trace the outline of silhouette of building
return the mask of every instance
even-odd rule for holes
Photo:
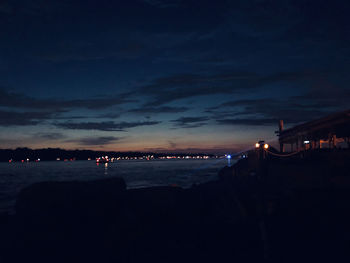
[[[283,121],[280,121],[279,129],[278,133],[281,152],[283,152],[285,144],[290,145],[291,151],[305,149],[316,149],[325,147],[330,148],[335,148],[340,144],[344,145],[348,148],[350,148],[350,110],[346,110],[346,111],[335,113],[319,119],[304,123],[288,129],[283,130]]]

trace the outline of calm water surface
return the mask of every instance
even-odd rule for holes
[[[173,159],[169,160],[154,160],[150,161],[140,160],[123,160],[112,163],[96,165],[95,161],[88,161],[60,162],[57,161],[49,162],[10,163],[0,163],[0,212],[8,211],[13,212],[15,199],[20,190],[25,187],[36,182],[49,181],[72,181],[93,180],[114,177],[122,177],[126,182],[128,188],[134,188],[175,184],[185,188],[190,186],[195,183],[201,183],[217,179],[217,172],[228,163],[224,159],[192,160],[182,160]]]

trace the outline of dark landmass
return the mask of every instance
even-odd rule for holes
[[[66,160],[82,160],[95,159],[102,156],[119,157],[138,157],[136,158],[143,157],[152,156],[155,158],[165,157],[170,155],[178,157],[191,156],[203,156],[216,157],[212,154],[198,153],[165,153],[143,152],[125,152],[103,151],[81,150],[66,150],[58,148],[35,149],[25,148],[19,148],[15,149],[0,149],[0,162],[9,162],[9,160],[16,161],[28,160],[33,161],[40,159],[40,161],[56,161],[58,157],[61,161]]]
[[[220,171],[218,180],[184,189],[177,187],[161,187],[127,190],[124,181],[118,178],[91,182],[49,182],[35,184],[23,190],[18,197],[15,216],[1,216],[0,255],[0,262],[182,262],[349,262],[350,226],[350,166],[349,161],[349,150],[325,151],[304,152],[287,159],[270,157],[261,162],[253,152],[233,166],[224,168]]]

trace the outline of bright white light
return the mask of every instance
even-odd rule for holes
[[[269,148],[269,145],[268,144],[264,144],[264,148],[267,149]]]
[[[257,142],[255,145],[256,148],[259,148],[260,146],[259,142],[258,144]]]
[[[309,140],[305,140],[304,143],[305,144],[309,144],[311,142]]]
[[[231,155],[227,155],[227,158],[230,159],[231,159]]]

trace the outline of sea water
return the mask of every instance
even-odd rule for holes
[[[16,197],[22,188],[37,182],[50,181],[73,181],[94,180],[113,177],[120,177],[124,179],[128,188],[137,188],[155,186],[176,185],[186,188],[196,184],[214,180],[217,179],[218,171],[227,164],[227,159],[174,159],[164,160],[156,159],[151,161],[141,160],[122,160],[111,163],[98,165],[93,161],[71,161],[67,162],[59,161],[46,162],[0,163],[0,212],[13,212]]]

